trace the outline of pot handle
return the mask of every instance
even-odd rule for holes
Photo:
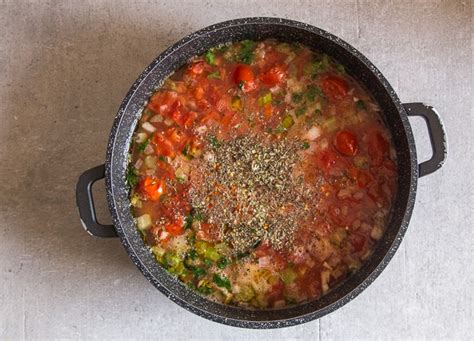
[[[113,225],[102,225],[97,220],[92,193],[92,185],[99,180],[105,178],[105,165],[103,164],[87,170],[80,175],[76,188],[76,202],[82,224],[85,230],[91,235],[104,238],[111,237],[117,237],[117,233]]]
[[[419,178],[432,173],[439,169],[444,163],[447,157],[447,145],[446,134],[441,120],[435,109],[431,106],[421,103],[407,103],[403,104],[408,116],[419,116],[423,118],[427,126],[433,154],[430,159],[419,164]]]

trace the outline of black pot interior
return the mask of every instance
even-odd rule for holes
[[[109,205],[117,230],[130,257],[143,273],[157,288],[174,301],[197,314],[218,322],[242,327],[259,328],[274,328],[302,323],[322,316],[336,309],[351,300],[376,278],[390,260],[400,243],[409,221],[413,205],[416,188],[417,173],[416,156],[410,127],[404,110],[390,85],[375,67],[356,50],[344,42],[322,30],[302,23],[274,18],[250,18],[230,21],[206,28],[185,38],[159,56],[143,73],[130,90],[123,102],[116,119],[110,137],[107,158],[107,184]],[[347,72],[360,81],[369,91],[382,108],[383,118],[392,133],[397,152],[399,171],[399,186],[389,226],[375,252],[360,270],[344,283],[318,300],[279,310],[253,311],[211,302],[197,295],[176,280],[157,264],[139,236],[130,212],[127,187],[124,178],[130,141],[144,103],[152,92],[168,75],[188,61],[192,57],[203,53],[212,47],[226,42],[246,39],[259,40],[270,38],[288,42],[298,42],[330,55],[344,65]]]

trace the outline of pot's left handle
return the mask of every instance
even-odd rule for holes
[[[84,172],[79,178],[76,188],[76,201],[81,221],[84,228],[91,235],[104,238],[113,237],[117,237],[117,233],[113,225],[105,225],[98,223],[92,193],[92,185],[99,180],[105,178],[105,165],[99,165]]]

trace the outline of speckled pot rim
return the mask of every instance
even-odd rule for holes
[[[418,175],[415,144],[409,122],[404,108],[389,83],[376,67],[356,49],[337,37],[323,30],[307,24],[291,20],[276,18],[257,17],[232,20],[210,26],[189,35],[161,53],[143,72],[129,90],[122,103],[113,124],[109,139],[106,158],[106,180],[107,200],[116,230],[130,258],[148,280],[159,290],[173,301],[191,312],[213,321],[237,327],[262,329],[286,327],[301,324],[321,317],[341,307],[353,299],[375,280],[391,259],[398,248],[407,229],[414,205]],[[124,153],[128,152],[130,140],[140,113],[140,108],[130,103],[145,80],[159,65],[166,58],[171,56],[182,47],[202,37],[217,34],[223,29],[240,27],[253,24],[283,26],[303,30],[310,35],[320,36],[336,44],[350,54],[369,69],[388,94],[400,117],[408,147],[406,151],[409,155],[409,177],[405,186],[409,186],[405,209],[396,236],[390,242],[388,251],[382,255],[376,267],[353,288],[340,297],[322,305],[313,304],[315,310],[298,315],[298,307],[294,308],[296,313],[291,317],[277,318],[278,310],[269,320],[260,320],[259,311],[244,313],[233,307],[223,306],[219,308],[217,303],[211,303],[206,299],[195,294],[179,283],[156,264],[151,263],[148,249],[138,241],[138,232],[128,233],[134,225],[131,215],[124,177]],[[282,314],[287,311],[283,308]]]

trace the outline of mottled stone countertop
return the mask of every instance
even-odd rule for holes
[[[473,248],[473,88],[473,5],[471,1],[361,1],[146,1],[7,1],[0,3],[0,339],[106,339],[153,338],[166,340],[183,339],[267,340],[288,339],[320,340],[371,339],[473,339]],[[107,138],[117,109],[128,88],[144,67],[169,45],[193,31],[220,21],[244,16],[278,16],[306,22],[330,31],[358,48],[381,70],[404,102],[423,101],[437,108],[448,132],[449,159],[442,169],[420,180],[414,213],[408,231],[400,249],[382,275],[354,301],[322,319],[291,328],[261,331],[237,329],[214,323],[193,315],[170,301],[150,285],[128,258],[118,239],[95,239],[83,231],[75,208],[75,184],[81,172],[104,161]],[[420,159],[426,159],[430,153],[427,131],[421,119],[412,119]],[[103,220],[107,219],[103,186],[99,186],[95,197]]]

